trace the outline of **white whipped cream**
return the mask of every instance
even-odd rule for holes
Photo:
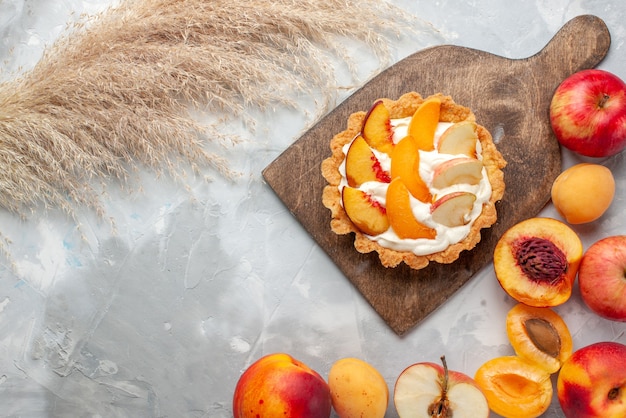
[[[474,222],[482,212],[483,205],[489,201],[492,193],[491,185],[484,166],[482,172],[482,180],[476,185],[458,184],[442,189],[435,188],[432,184],[434,167],[447,160],[464,156],[462,155],[442,154],[436,151],[420,151],[420,159],[419,174],[428,187],[433,196],[442,196],[457,191],[465,191],[473,193],[476,197],[474,205],[468,216],[468,222],[464,225],[453,227],[446,226],[433,221],[430,211],[430,205],[410,196],[411,207],[415,218],[425,225],[435,229],[437,233],[434,239],[421,238],[417,239],[403,239],[398,237],[391,227],[384,233],[368,237],[382,246],[393,250],[411,252],[417,255],[426,255],[445,250],[449,246],[459,242],[467,237]],[[365,182],[358,188],[371,195],[371,197],[385,207],[388,183],[376,182]],[[392,119],[393,139],[395,144],[406,136],[411,117],[400,119]],[[382,168],[390,173],[391,159],[387,154],[372,150],[378,159]],[[452,123],[440,122],[435,133],[435,150],[439,138]],[[340,193],[347,184],[344,160],[339,168],[342,178],[339,188]],[[477,158],[482,160],[482,152],[481,143],[477,141]],[[343,149],[345,155],[351,143],[347,143]]]

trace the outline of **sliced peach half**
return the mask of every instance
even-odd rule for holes
[[[390,113],[382,100],[377,100],[372,106],[366,114],[363,123],[361,134],[367,143],[373,148],[379,151],[391,155],[394,146],[393,139],[393,134],[390,117]]]
[[[389,227],[389,222],[385,207],[375,200],[367,193],[358,189],[347,186],[342,189],[342,201],[345,212],[355,226],[363,233],[374,236],[385,232]]]
[[[362,184],[369,181],[377,181],[387,183],[391,182],[390,174],[383,169],[378,159],[364,139],[359,134],[355,139],[350,146],[346,154],[346,175],[349,187],[358,187]]]
[[[467,184],[474,185],[479,183],[482,178],[483,163],[478,159],[466,157],[459,157],[445,161],[434,168],[432,184],[435,188],[443,188],[458,184]]]
[[[517,355],[538,366],[550,373],[558,372],[562,365],[573,353],[573,343],[571,335],[565,322],[557,313],[550,308],[539,308],[519,303],[507,313],[506,324],[507,335]]]
[[[419,174],[419,168],[420,160],[419,149],[416,142],[412,136],[407,136],[397,143],[391,156],[391,178],[401,178],[411,194],[417,199],[423,202],[430,202],[432,197],[428,187]]]
[[[472,158],[476,158],[476,144],[478,140],[477,125],[474,121],[462,121],[452,125],[443,132],[437,143],[437,150],[441,153],[459,155],[457,154],[462,154]]]
[[[476,200],[476,197],[473,193],[460,191],[447,194],[435,200],[431,207],[431,214],[434,221],[440,224],[450,227],[454,227],[464,225],[469,222],[468,216],[471,211]]]
[[[386,199],[387,215],[392,228],[401,239],[414,239],[423,238],[432,239],[436,237],[436,230],[425,225],[417,220],[414,216],[411,208],[409,191],[401,178],[395,178],[390,182],[386,195]]]
[[[489,360],[479,367],[475,375],[475,380],[482,390],[486,397],[490,408],[495,413],[507,418],[534,418],[543,414],[548,408],[552,400],[553,390],[550,374],[539,366],[532,364],[517,356],[503,356]]]
[[[419,149],[426,151],[430,151],[434,150],[434,138],[440,116],[441,100],[436,97],[430,97],[420,104],[410,120],[408,128],[408,135],[412,136],[417,143]]]
[[[573,285],[583,253],[583,247],[580,238],[569,226],[555,219],[538,217],[528,219],[513,226],[504,233],[496,245],[494,252],[494,268],[497,279],[506,293],[519,302],[536,307],[548,307],[560,305],[570,298]]]

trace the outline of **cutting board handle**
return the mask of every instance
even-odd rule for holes
[[[549,71],[550,76],[555,76],[559,79],[563,79],[577,71],[594,67],[602,61],[608,52],[611,42],[610,33],[604,21],[598,17],[591,15],[581,15],[567,22],[541,51],[531,58],[538,61],[536,68],[539,71]]]

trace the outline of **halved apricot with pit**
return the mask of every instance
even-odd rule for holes
[[[505,356],[492,359],[480,366],[475,375],[475,379],[485,395],[491,410],[499,415],[510,418],[535,418],[544,413],[550,405],[553,394],[553,389],[550,374],[539,366],[529,363],[517,356]]]
[[[572,337],[565,322],[556,312],[549,308],[538,308],[519,303],[508,312],[506,320],[506,328],[508,337],[517,355],[543,368],[550,373],[554,373],[558,371],[563,363],[570,357],[573,351]]]
[[[506,231],[499,240],[494,251],[494,267],[496,276],[503,289],[515,300],[536,307],[548,307],[560,305],[569,299],[583,252],[582,242],[576,233],[564,223],[550,218],[530,218],[515,225]]]

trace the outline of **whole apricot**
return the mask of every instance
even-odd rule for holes
[[[325,380],[315,371],[303,363],[284,353],[276,353],[263,356],[255,362],[241,375],[234,391],[233,404],[233,417],[238,418],[278,417],[319,418],[329,418],[331,413],[331,399],[329,387]]]
[[[389,392],[387,384],[383,377],[372,365],[358,358],[343,358],[335,362],[329,371],[328,380],[331,395],[332,405],[340,418],[384,418],[387,409],[389,398]]]
[[[611,171],[606,167],[598,164],[588,163],[580,163],[565,170],[557,177],[552,186],[551,193],[553,204],[561,216],[570,224],[579,224],[591,222],[601,217],[609,207],[615,194],[615,182]]]

